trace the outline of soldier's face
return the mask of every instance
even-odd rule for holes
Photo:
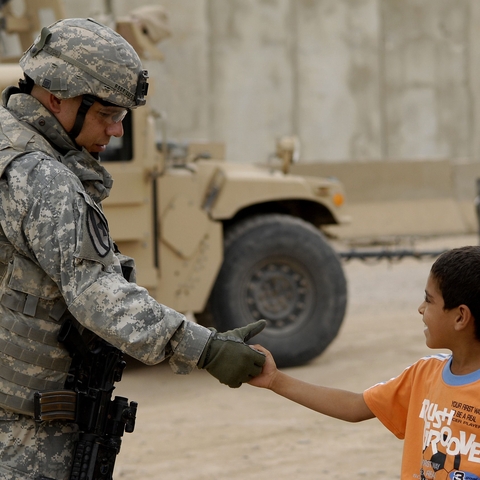
[[[122,121],[128,111],[122,107],[112,106],[105,106],[96,101],[88,110],[81,130],[75,140],[78,145],[85,148],[89,153],[100,153],[104,151],[112,136],[120,137],[124,134]],[[76,97],[69,99],[57,100],[51,94],[50,98],[52,102],[50,106],[59,121],[67,132],[71,131],[75,123],[77,113],[82,101],[82,97]]]
[[[122,121],[128,111],[123,108],[115,106],[105,106],[96,101],[87,112],[82,129],[75,140],[78,145],[85,148],[89,153],[100,153],[104,151],[112,136],[117,137],[121,137],[124,133]]]

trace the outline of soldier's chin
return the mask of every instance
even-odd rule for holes
[[[104,152],[105,152],[106,148],[106,145],[95,145],[89,149],[89,152],[93,157],[98,159],[99,155]]]

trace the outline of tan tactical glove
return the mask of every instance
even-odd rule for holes
[[[210,338],[198,362],[198,368],[205,369],[222,383],[227,385],[232,388],[238,388],[243,383],[247,382],[252,378],[260,374],[265,361],[265,355],[244,343],[262,331],[266,325],[266,320],[260,320],[239,328],[222,333],[218,333],[215,329],[211,329],[215,332]]]

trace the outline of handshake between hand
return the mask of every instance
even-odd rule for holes
[[[266,320],[260,320],[240,328],[221,333],[214,331],[207,344],[198,362],[198,368],[205,369],[222,383],[227,385],[232,388],[236,388],[240,387],[242,383],[246,383],[261,373],[265,360],[265,355],[245,343],[264,329],[266,325]]]

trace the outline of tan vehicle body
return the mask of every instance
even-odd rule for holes
[[[165,143],[158,145],[154,107],[148,101],[146,106],[133,111],[131,119],[124,123],[125,135],[119,142],[115,142],[102,160],[114,179],[114,187],[104,206],[111,234],[122,253],[136,259],[138,283],[146,288],[158,301],[181,312],[195,314],[200,321],[212,324],[220,329],[264,317],[268,319],[271,306],[273,318],[284,300],[289,311],[289,319],[268,324],[265,342],[268,346],[269,328],[274,342],[271,347],[285,366],[303,363],[321,352],[336,335],[344,314],[346,298],[343,275],[335,264],[336,277],[342,277],[337,293],[331,294],[342,298],[327,299],[335,311],[324,344],[297,355],[294,350],[300,348],[306,336],[312,336],[307,328],[290,346],[289,331],[295,328],[295,311],[302,312],[302,302],[315,302],[315,293],[295,293],[295,281],[304,288],[305,283],[296,272],[295,261],[282,265],[275,256],[276,267],[262,263],[262,275],[269,276],[256,290],[244,295],[247,302],[259,304],[237,322],[223,324],[208,307],[216,283],[224,261],[225,233],[252,218],[264,219],[273,224],[286,220],[289,234],[294,236],[298,219],[305,224],[313,225],[318,235],[322,226],[348,221],[342,211],[344,194],[342,185],[334,179],[294,176],[287,172],[295,153],[295,139],[283,138],[277,145],[277,165],[232,164],[224,160],[222,145],[194,143],[183,147],[183,156],[173,158],[172,153],[176,147]],[[17,19],[9,10],[9,3],[4,8],[6,32],[21,34],[22,49],[27,49],[40,27],[36,13],[39,8],[52,8],[57,18],[64,15],[60,2],[55,0],[25,0],[28,21]],[[145,37],[138,23],[123,18],[118,29],[142,55],[142,50],[155,48]],[[0,83],[2,88],[16,83],[22,75],[18,65],[0,64]],[[257,228],[256,223],[246,223],[246,231]],[[333,251],[329,253],[330,263],[338,262]],[[252,289],[247,278],[244,290]],[[267,274],[278,269],[279,276]],[[244,309],[232,306],[231,312]],[[271,299],[264,297],[273,291]],[[243,287],[239,284],[239,298]],[[281,271],[287,272],[284,279]],[[305,318],[302,322],[313,322]]]

